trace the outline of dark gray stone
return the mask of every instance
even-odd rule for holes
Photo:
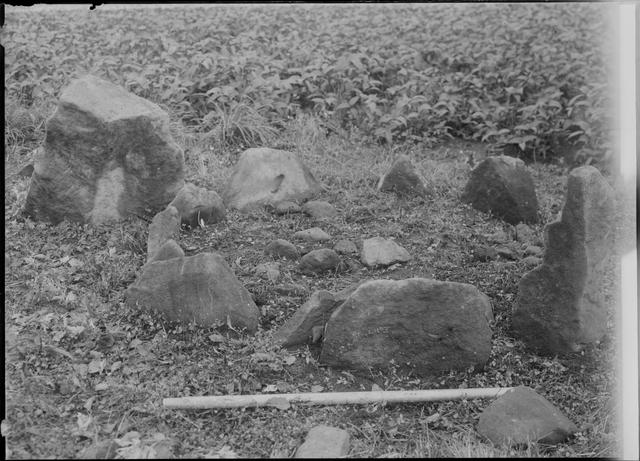
[[[484,212],[491,212],[496,216],[511,224],[516,224],[520,222],[531,223],[538,223],[538,204],[533,181],[523,161],[512,157],[504,156],[496,156],[485,159],[474,168],[462,194],[462,201],[470,204],[475,208]]]
[[[319,273],[338,270],[341,262],[339,255],[334,250],[324,248],[311,251],[303,256],[300,261],[298,268],[302,273]]]
[[[174,207],[170,205],[164,210],[156,214],[149,226],[149,233],[147,243],[147,258],[152,259],[157,251],[170,239],[174,238],[180,232],[180,216],[178,210]]]
[[[566,200],[560,220],[545,226],[546,248],[543,263],[521,278],[512,321],[514,334],[538,353],[554,355],[577,351],[586,343],[596,342],[606,333],[607,318],[603,287],[604,269],[610,256],[614,232],[614,192],[596,168],[589,166],[573,169],[569,176]]]
[[[391,363],[403,369],[409,369],[422,377],[452,369],[465,369],[471,366],[481,366],[488,360],[491,347],[491,330],[489,323],[494,319],[489,298],[471,285],[452,282],[441,282],[429,279],[414,278],[400,281],[376,280],[363,283],[334,311],[327,324],[320,360],[322,364],[364,372],[370,368],[387,371]]]
[[[285,258],[292,261],[297,260],[300,256],[296,246],[286,240],[282,239],[278,239],[269,243],[265,249],[265,253],[273,257],[278,258]]]
[[[201,219],[205,225],[224,221],[226,216],[226,211],[222,200],[217,193],[197,186],[191,183],[186,183],[171,203],[178,211],[181,218],[181,223],[189,226],[193,228],[199,226]]]
[[[405,155],[400,155],[395,161],[388,172],[381,178],[376,189],[383,192],[394,192],[399,195],[427,196],[431,192],[426,188],[422,179],[417,172],[409,157]]]
[[[576,432],[578,428],[550,402],[530,388],[523,386],[519,386],[505,393],[490,404],[480,415],[478,426],[478,432],[496,445],[508,447],[538,442],[549,444],[560,443]]]

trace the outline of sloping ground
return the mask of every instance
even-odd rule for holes
[[[519,279],[528,270],[521,261],[472,261],[472,245],[486,242],[486,234],[511,231],[510,226],[463,205],[458,199],[471,168],[463,160],[471,153],[481,159],[483,146],[453,145],[432,150],[419,146],[366,147],[336,137],[300,145],[300,154],[327,189],[320,197],[334,204],[340,215],[328,223],[319,223],[303,215],[276,216],[263,211],[244,215],[231,210],[226,223],[182,233],[179,242],[188,254],[212,250],[220,252],[251,293],[262,312],[261,331],[253,338],[179,325],[166,325],[155,317],[123,307],[123,293],[142,265],[146,249],[147,223],[135,220],[97,227],[63,223],[56,226],[16,218],[29,181],[7,174],[5,186],[5,357],[8,449],[12,458],[76,457],[82,448],[138,431],[139,444],[125,446],[139,456],[162,435],[171,441],[174,456],[290,456],[309,430],[318,423],[346,428],[352,435],[350,456],[613,456],[617,455],[617,382],[612,366],[615,362],[615,308],[618,288],[615,267],[611,267],[606,298],[611,307],[609,332],[602,342],[572,356],[550,359],[529,354],[509,333],[511,312]],[[376,278],[404,278],[422,276],[474,284],[491,298],[496,316],[491,357],[483,372],[451,372],[425,379],[400,374],[357,376],[319,366],[315,348],[289,352],[273,347],[269,337],[316,289],[338,290],[360,280]],[[381,405],[211,411],[163,410],[162,397],[267,392],[352,391],[371,390],[374,385],[386,390],[529,385],[553,403],[581,429],[572,441],[553,447],[531,447],[520,451],[495,449],[484,443],[474,431],[479,413],[489,402],[481,400],[385,406]],[[274,284],[253,275],[254,266],[269,259],[262,252],[269,241],[318,225],[337,239],[359,240],[374,236],[392,237],[413,255],[412,262],[382,270],[359,269],[317,277],[302,276],[292,263],[281,263],[282,279]],[[399,152],[408,154],[422,175],[435,186],[435,197],[428,199],[403,199],[375,191],[376,181]],[[561,210],[566,171],[553,165],[531,165],[544,223]],[[221,192],[234,155],[214,157],[206,167],[190,164],[191,180]],[[306,286],[307,294],[283,296],[276,290],[287,282]],[[620,212],[620,225],[629,246],[630,212]],[[542,224],[532,227],[541,236]]]

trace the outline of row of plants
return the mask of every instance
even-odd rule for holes
[[[578,163],[606,160],[611,154],[611,81],[608,63],[610,52],[607,4],[431,4],[377,5],[355,4],[347,5],[212,5],[175,9],[63,12],[7,12],[3,41],[5,48],[5,94],[28,107],[38,101],[53,101],[71,78],[91,71],[167,108],[187,125],[227,143],[263,144],[289,119],[303,112],[313,113],[328,129],[339,127],[378,142],[413,141],[437,142],[451,138],[485,142],[497,147],[510,146],[517,155],[534,160],[560,158],[579,151]]]

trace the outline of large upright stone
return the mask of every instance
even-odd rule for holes
[[[170,135],[168,115],[156,105],[106,81],[93,76],[87,76],[73,81],[62,93],[57,110],[47,122],[42,156],[37,156],[24,211],[33,218],[58,222],[65,218],[75,221],[96,223],[120,219],[132,214],[152,216],[170,202],[183,185],[184,161],[182,152]]]
[[[465,369],[471,366],[483,365],[488,359],[491,347],[491,330],[489,323],[493,318],[490,299],[471,285],[453,282],[442,282],[429,279],[413,278],[399,281],[385,280],[376,280],[363,283],[333,312],[327,324],[320,360],[324,364],[366,372],[370,368],[386,371],[391,364],[423,376],[452,369]]]
[[[522,160],[507,156],[496,156],[487,158],[478,164],[472,172],[461,197],[462,201],[469,203],[475,208],[484,212],[491,212],[505,221],[514,225],[520,222],[531,223],[538,222],[538,204],[533,181]]]
[[[603,271],[610,253],[614,231],[613,212],[615,194],[598,170],[591,166],[585,166],[572,170],[568,179],[566,201],[560,220],[547,225],[545,229],[546,248],[543,263],[521,279],[512,321],[515,334],[534,350],[548,354],[560,354],[579,350],[581,343],[589,343],[599,340],[606,331],[606,310],[603,287]]]
[[[273,205],[283,201],[303,201],[320,192],[321,187],[310,171],[302,162],[296,154],[286,151],[267,148],[251,148],[243,152],[240,157],[223,195],[224,200],[228,207],[244,210],[253,207],[263,205]]]
[[[245,329],[250,333],[257,331],[259,312],[250,294],[239,281],[221,256],[216,253],[201,253],[194,256],[155,261],[144,264],[140,277],[124,292],[127,305],[162,312],[169,321],[193,322],[205,327],[225,326],[229,323],[236,329]]]

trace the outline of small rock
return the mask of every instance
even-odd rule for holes
[[[299,264],[298,269],[304,273],[317,273],[336,270],[338,269],[341,261],[337,253],[333,250],[324,248],[324,249],[313,250],[302,257]]]
[[[177,242],[173,239],[169,239],[162,245],[148,262],[158,261],[172,259],[172,258],[185,256],[184,252]]]
[[[525,249],[524,251],[525,255],[529,256],[529,255],[533,256],[537,256],[539,257],[543,256],[544,252],[543,248],[540,247],[535,245],[528,245]]]
[[[527,243],[532,242],[535,238],[535,233],[533,229],[528,225],[523,223],[518,223],[515,228],[515,234],[516,240],[520,242]]]
[[[275,214],[279,215],[283,215],[291,213],[300,213],[302,210],[300,206],[296,203],[291,201],[282,201],[275,204],[272,209]]]
[[[286,240],[282,239],[277,239],[268,244],[265,249],[265,253],[273,257],[278,258],[285,258],[292,261],[299,259],[300,256],[296,246]]]
[[[304,443],[298,449],[294,458],[336,458],[345,457],[349,451],[349,447],[350,437],[348,432],[342,429],[324,425],[320,425],[312,428],[309,432]]]
[[[180,216],[178,210],[169,204],[165,210],[155,215],[149,227],[149,234],[147,244],[147,258],[151,259],[164,243],[179,233],[180,229]]]
[[[304,285],[293,283],[289,283],[274,287],[274,291],[277,293],[286,296],[303,296],[307,294],[308,290]]]
[[[511,240],[511,239],[505,231],[499,230],[494,233],[490,234],[485,234],[484,236],[487,240],[488,242],[493,243],[505,243]]]
[[[378,191],[392,191],[399,195],[412,195],[425,196],[429,194],[428,190],[424,185],[423,181],[416,171],[415,167],[411,162],[409,157],[405,155],[400,155],[393,164],[390,169],[385,175],[381,177],[377,187]]]
[[[504,245],[500,245],[495,247],[496,253],[501,257],[505,259],[513,260],[517,260],[518,256],[515,250],[514,251],[511,247]]]
[[[79,459],[114,459],[117,454],[117,450],[121,448],[115,441],[111,440],[107,440],[93,444],[92,444],[82,450],[79,454]]]
[[[540,442],[548,444],[555,444],[565,440],[579,429],[572,422],[547,400],[528,387],[524,386],[519,386],[507,392],[492,403],[481,413],[478,425],[478,432],[495,444],[504,446],[525,445],[531,442]]]
[[[540,265],[542,263],[543,259],[539,257],[535,256],[528,256],[524,258],[523,257],[522,262],[528,266],[533,267]]]
[[[321,229],[317,227],[312,228],[296,232],[293,236],[294,238],[309,241],[323,241],[330,240],[331,236]]]
[[[354,254],[358,252],[356,244],[350,240],[342,239],[337,242],[333,248],[337,253],[342,254]]]
[[[274,341],[284,347],[288,347],[306,344],[312,342],[313,338],[313,327],[319,327],[323,328],[333,312],[346,298],[337,298],[331,293],[325,290],[321,290],[313,293],[309,299],[296,311],[274,335]]]
[[[302,208],[302,211],[306,214],[314,218],[319,219],[333,217],[337,215],[337,211],[333,205],[325,201],[319,201],[313,200],[305,203]]]
[[[495,248],[489,246],[483,245],[479,245],[474,249],[473,254],[473,259],[479,261],[484,262],[494,260],[498,258],[498,253]]]
[[[368,267],[387,266],[397,263],[402,263],[407,262],[412,259],[407,250],[402,247],[393,240],[389,240],[379,237],[373,237],[363,241],[361,255],[361,260],[364,265]]]
[[[224,220],[226,215],[226,211],[222,200],[215,191],[211,191],[197,186],[191,183],[186,183],[170,204],[175,206],[179,213],[181,218],[181,223],[189,226],[194,229],[199,226],[201,221],[205,224],[209,224],[219,222]]]
[[[19,170],[18,175],[18,176],[23,177],[31,177],[33,173],[34,169],[34,167],[33,163],[28,163]]]
[[[280,276],[279,264],[274,262],[269,262],[267,263],[263,263],[256,266],[255,270],[255,274],[259,276],[264,279],[268,280],[272,282],[276,282]]]

